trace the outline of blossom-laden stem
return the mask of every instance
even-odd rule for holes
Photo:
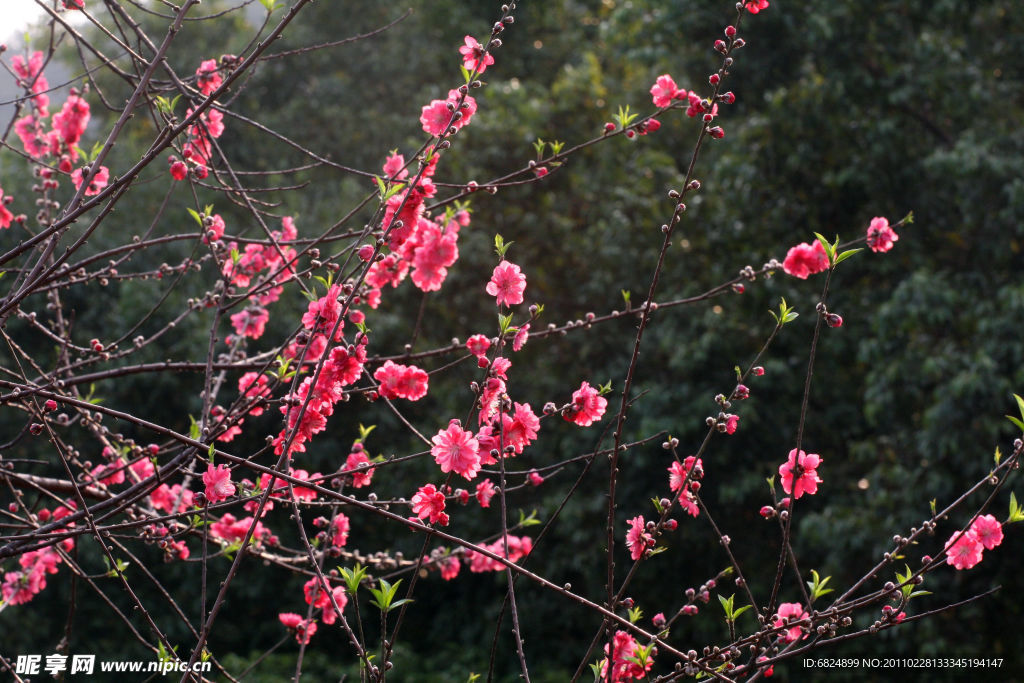
[[[802,399],[801,409],[797,425],[796,444],[796,452],[800,453],[805,427],[814,366],[817,353],[817,347],[824,318],[824,310],[834,267],[830,267],[826,272],[826,276],[819,302],[814,331],[811,343]],[[763,613],[766,619],[774,613],[786,558],[791,549],[791,532],[797,497],[794,493],[790,498],[790,505],[787,518],[784,526],[776,573],[769,601]],[[797,574],[797,581],[802,586],[802,578]]]
[[[614,558],[616,522],[616,495],[619,470],[618,461],[623,429],[644,333],[648,325],[666,256],[676,226],[686,208],[681,199],[674,209],[668,223],[663,227],[664,237],[651,278],[634,341],[629,365],[625,376],[619,409],[615,419],[616,426],[613,435],[613,452],[610,458],[606,530],[606,604],[609,610],[617,609],[615,593],[615,565]],[[683,190],[676,195],[682,198],[690,191],[696,165],[702,145],[709,134],[708,125],[702,125],[692,153],[683,184]],[[606,677],[611,680],[614,658],[614,635],[606,618],[599,630],[606,631],[609,650]],[[715,102],[723,81],[714,83],[709,102]],[[738,28],[744,12],[741,6],[737,11],[736,24]],[[730,44],[723,58],[731,61],[732,41],[730,36]]]

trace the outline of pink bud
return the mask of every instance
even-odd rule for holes
[[[363,244],[359,249],[357,253],[359,258],[364,262],[369,262],[373,258],[374,248],[373,246],[368,244]]]
[[[723,128],[717,126],[712,128],[708,131],[710,135],[716,139],[721,139],[725,137],[725,132]]]
[[[610,122],[606,122],[604,126],[604,130],[607,134],[614,131],[616,127],[614,123]]]
[[[173,179],[179,181],[183,180],[187,177],[188,169],[186,164],[180,160],[176,160],[170,164],[170,172]]]
[[[714,49],[722,53],[726,52],[727,47],[725,41],[719,39],[714,42]]]
[[[725,35],[730,38],[734,37],[738,31],[734,26],[730,25],[725,28]]]
[[[720,77],[716,72],[715,74],[711,74],[709,78],[709,83],[712,85],[716,85],[721,81]]]
[[[57,405],[56,400],[50,399],[45,402],[44,406],[46,411],[51,412],[57,409]]]

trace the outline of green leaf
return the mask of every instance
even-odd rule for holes
[[[643,613],[640,607],[636,607],[629,609],[628,616],[631,623],[636,623],[643,617]]]
[[[471,73],[464,65],[460,65],[460,69],[464,79],[464,83],[468,85],[471,80]]]
[[[727,621],[733,621],[733,604],[735,595],[730,596],[727,600],[723,595],[719,594],[717,596],[724,611]]]
[[[359,432],[359,436],[356,442],[363,443],[367,439],[369,435],[376,427],[376,425],[370,425],[369,427],[365,427],[361,424],[358,425]]]
[[[208,450],[208,454],[209,464],[213,464],[214,457],[216,449],[215,444],[211,443]]]
[[[626,309],[628,311],[631,305],[631,292],[628,290],[620,290],[625,303]]]
[[[559,141],[556,141],[548,143],[551,147],[553,157],[559,155],[564,147],[565,142]]]
[[[158,642],[158,657],[159,661],[164,662],[172,661],[172,654],[176,654],[178,646],[173,646],[171,653],[168,653],[163,643],[164,642]]]
[[[189,435],[191,439],[195,440],[199,440],[200,434],[200,428],[198,423],[193,416],[189,415],[190,422]]]
[[[812,576],[812,581],[808,581],[806,582],[811,591],[810,596],[812,602],[818,598],[829,593],[834,591],[830,588],[825,588],[831,577],[826,577],[822,580],[816,570],[811,570]]]
[[[499,258],[503,260],[508,249],[514,242],[505,243],[503,238],[500,234],[496,234],[494,242],[495,246],[495,251]]]
[[[663,513],[664,510],[660,502],[660,499],[656,497],[653,497],[650,499],[656,511],[659,515]]]
[[[355,595],[361,582],[366,578],[367,570],[357,562],[352,569],[341,567],[337,567],[339,573],[346,585],[347,592],[351,595]]]
[[[543,157],[545,148],[548,144],[539,138],[533,143],[537,158],[539,159]]]
[[[997,466],[1000,463],[1002,455],[1000,450],[998,446],[997,446],[995,450],[994,457],[994,461]]]
[[[1016,400],[1022,419],[1024,419],[1024,398],[1016,394],[1012,394]]]
[[[859,252],[863,250],[862,248],[857,248],[842,252],[837,256],[834,264],[832,265],[837,265],[848,258]]]
[[[532,509],[529,516],[525,516],[522,510],[519,511],[519,519],[518,526],[523,527],[535,526],[541,524],[541,522],[537,517],[537,513],[536,509]]]
[[[398,606],[413,601],[410,599],[402,599],[395,602],[394,597],[402,580],[401,578],[393,584],[382,578],[380,578],[380,588],[369,588],[375,599],[369,602],[386,613]]]
[[[187,212],[193,217],[195,221],[199,224],[200,228],[204,228],[203,221],[201,216],[198,212],[191,208],[187,208]]]
[[[506,315],[501,315],[499,314],[498,318],[500,330],[500,336],[504,336],[509,330],[513,316],[514,315],[510,313]]]
[[[1009,523],[1013,523],[1021,521],[1024,521],[1024,512],[1019,505],[1014,493],[1011,492],[1010,502],[1009,517],[1007,521]]]
[[[1007,419],[1009,420],[1016,426],[1024,432],[1024,422],[1017,418],[1009,415],[1006,415]]]
[[[612,392],[612,382],[610,379],[607,383],[599,385],[598,390],[600,396],[604,396]]]
[[[638,114],[632,113],[631,115],[629,104],[624,107],[620,106],[617,114],[612,117],[617,121],[621,128],[625,128],[630,125],[631,122],[637,118]]]
[[[936,511],[937,499],[932,499],[930,502],[930,507],[933,517],[936,513]]]
[[[794,311],[787,303],[785,299],[781,298],[779,309],[779,314],[776,314],[772,311],[770,311],[778,326],[786,324],[797,318],[799,314]]]

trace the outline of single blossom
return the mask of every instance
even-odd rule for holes
[[[370,460],[363,450],[351,452],[348,456],[344,465],[344,469],[352,472],[351,476],[353,488],[361,488],[370,485],[372,479],[375,471],[374,467],[367,467],[363,470],[363,466],[369,466]]]
[[[386,399],[403,398],[414,401],[419,399],[427,394],[429,379],[427,373],[416,366],[404,366],[388,361],[376,370],[373,376],[379,383],[378,391],[381,397]]]
[[[432,439],[433,445],[431,452],[442,471],[446,473],[454,471],[461,475],[468,480],[472,480],[479,471],[481,463],[479,452],[479,443],[470,432],[463,430],[457,420],[452,420],[446,430],[440,430]]]
[[[461,564],[457,556],[452,555],[448,555],[437,562],[440,573],[442,579],[449,581],[457,577],[461,567]]]
[[[445,495],[438,490],[434,484],[428,484],[419,488],[412,498],[413,513],[420,519],[429,519],[429,523],[439,523],[445,527],[450,519],[445,511]]]
[[[564,419],[584,427],[589,426],[602,418],[607,406],[607,400],[601,396],[597,390],[584,381],[578,390],[573,393],[571,405],[563,415]]]
[[[792,449],[789,454],[788,461],[779,466],[779,472],[783,489],[788,494],[792,494],[794,498],[798,499],[805,493],[814,495],[817,491],[817,484],[822,482],[816,471],[822,460],[818,454],[808,454],[802,450]]]
[[[735,433],[738,427],[739,416],[734,414],[730,414],[726,416],[725,428],[725,432],[730,435]]]
[[[963,533],[957,532],[946,541],[945,546],[947,554],[946,562],[959,570],[971,569],[982,560],[984,546],[973,531],[969,530]]]
[[[471,72],[475,70],[479,74],[483,74],[487,67],[494,64],[494,57],[489,53],[485,54],[483,46],[472,36],[467,35],[465,38],[465,44],[459,48],[466,69]]]
[[[497,306],[507,305],[509,306],[523,303],[526,284],[526,277],[521,271],[520,267],[503,259],[500,264],[495,267],[491,278],[486,287],[486,293],[496,297]]]
[[[646,522],[642,516],[638,516],[628,521],[630,527],[627,533],[626,540],[626,545],[630,550],[631,558],[635,561],[641,558],[648,546],[653,545],[653,537],[645,531]]]
[[[477,484],[475,494],[476,499],[482,508],[488,508],[496,491],[496,487],[490,479],[486,479]]]
[[[215,468],[212,463],[206,467],[206,471],[203,475],[203,482],[206,486],[206,499],[212,503],[219,503],[226,500],[234,495],[234,485],[231,481],[231,470],[227,469],[227,465],[217,465]]]
[[[98,194],[108,184],[109,176],[109,169],[105,166],[101,166],[95,174],[86,188],[84,192],[84,196],[93,196]],[[72,181],[77,191],[84,182],[83,173],[83,168],[79,168],[74,170],[71,176]]]
[[[655,84],[651,87],[650,91],[654,105],[660,108],[669,106],[674,99],[683,99],[687,97],[687,92],[677,86],[674,80],[670,75],[665,74],[658,77]]]
[[[772,623],[776,628],[786,626],[792,623],[805,619],[808,615],[799,603],[781,603],[779,607],[778,611]],[[793,642],[800,638],[801,634],[801,627],[797,625],[786,630],[782,637],[785,643]]]
[[[423,107],[420,118],[423,130],[433,136],[441,136],[446,130],[449,122],[452,121],[453,112],[448,109],[448,101],[436,99]]]
[[[898,234],[890,227],[887,219],[883,217],[875,217],[871,221],[867,231],[867,243],[873,252],[879,253],[883,253],[892,249],[893,243],[899,239]]]
[[[466,343],[467,349],[473,354],[479,358],[485,355],[490,346],[490,342],[489,338],[482,334],[477,334],[469,338]]]
[[[1002,524],[991,514],[980,516],[974,520],[970,529],[984,548],[990,550],[1001,544],[1003,537]]]
[[[530,324],[528,323],[520,327],[517,331],[513,339],[512,346],[514,352],[518,352],[526,343],[529,336]]]
[[[789,250],[783,264],[784,271],[788,274],[801,279],[805,279],[810,275],[826,270],[829,265],[827,256],[820,242],[816,241],[812,243],[803,243],[793,247]]]
[[[334,547],[341,547],[346,546],[350,529],[350,521],[348,517],[342,513],[338,513],[331,523],[331,542]]]
[[[744,5],[746,10],[752,14],[758,14],[762,10],[766,9],[769,5],[769,0],[751,0],[744,3]]]
[[[208,95],[221,86],[223,80],[218,71],[217,61],[210,59],[203,61],[195,73],[197,86],[200,91],[203,95]]]
[[[702,460],[693,456],[688,456],[682,463],[675,461],[669,466],[668,471],[670,475],[670,490],[677,491],[682,487],[685,480],[690,471],[694,470],[693,475],[689,481],[694,481],[703,477],[703,465]]]
[[[11,200],[10,196],[5,200],[3,190],[4,189],[0,188],[0,228],[8,229],[15,216],[6,208],[6,204]]]

